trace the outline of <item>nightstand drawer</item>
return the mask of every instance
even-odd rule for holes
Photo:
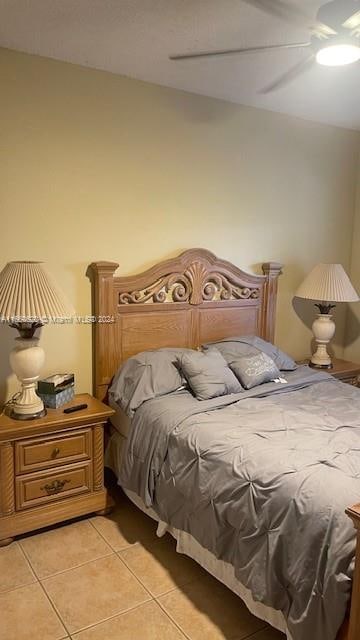
[[[16,508],[19,510],[42,505],[60,499],[64,499],[82,493],[91,491],[91,462],[70,465],[46,472],[39,472],[17,477],[15,482],[16,502]]]
[[[55,437],[39,438],[30,440],[26,440],[16,443],[15,448],[16,474],[21,474],[37,470],[46,469],[50,467],[87,460],[91,457],[91,429],[84,429],[68,433]]]

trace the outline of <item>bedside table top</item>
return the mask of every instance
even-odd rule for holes
[[[360,364],[351,361],[347,361],[342,359],[338,359],[334,358],[333,361],[333,368],[329,370],[329,373],[334,374],[340,373],[347,374],[353,374],[360,373]]]
[[[85,424],[100,422],[106,422],[107,418],[114,414],[114,410],[89,394],[79,394],[74,397],[72,401],[56,409],[48,408],[46,416],[38,419],[26,421],[15,420],[4,414],[0,416],[0,440],[17,439],[40,434],[44,432],[53,432],[62,429],[81,427]],[[88,407],[73,413],[67,414],[63,412],[65,408],[81,404],[86,403]]]
[[[354,525],[357,530],[360,530],[360,504],[357,504],[347,509],[346,510],[347,515],[353,519]]]
[[[356,363],[354,362],[336,358],[332,358],[333,367],[330,369],[319,369],[319,371],[324,371],[334,376],[339,375],[353,375],[360,374],[360,363]],[[309,358],[297,362],[297,364],[309,364]]]

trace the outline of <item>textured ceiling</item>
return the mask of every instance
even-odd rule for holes
[[[313,120],[360,130],[360,62],[345,68],[325,68],[318,65],[286,87],[268,95],[262,95],[259,90],[308,54],[300,50],[286,50],[267,53],[173,62],[167,58],[170,53],[201,49],[242,47],[308,40],[308,32],[270,17],[240,0],[0,0],[0,46],[80,64],[121,74],[151,82],[224,99],[239,103],[291,114]],[[298,0],[299,5],[307,7],[315,15],[321,2],[310,0]]]

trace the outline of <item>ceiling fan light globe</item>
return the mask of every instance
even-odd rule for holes
[[[343,66],[354,63],[360,60],[360,46],[352,44],[336,44],[334,45],[326,46],[319,49],[316,55],[316,59],[319,64],[325,66]]]

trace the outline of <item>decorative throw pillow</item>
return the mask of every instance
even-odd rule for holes
[[[198,400],[205,400],[228,394],[239,393],[243,390],[238,380],[227,364],[220,352],[215,349],[212,349],[206,352],[192,352],[184,353],[179,359],[179,366],[189,385]]]
[[[272,381],[281,376],[280,372],[271,357],[262,352],[255,355],[242,357],[232,362],[230,367],[242,384],[245,389],[249,389],[266,382]]]
[[[271,343],[264,340],[257,336],[238,336],[224,339],[216,342],[203,345],[203,349],[215,348],[219,350],[229,365],[234,361],[240,358],[258,354],[262,352],[272,358],[279,370],[295,370],[297,366],[293,359],[287,354]]]

